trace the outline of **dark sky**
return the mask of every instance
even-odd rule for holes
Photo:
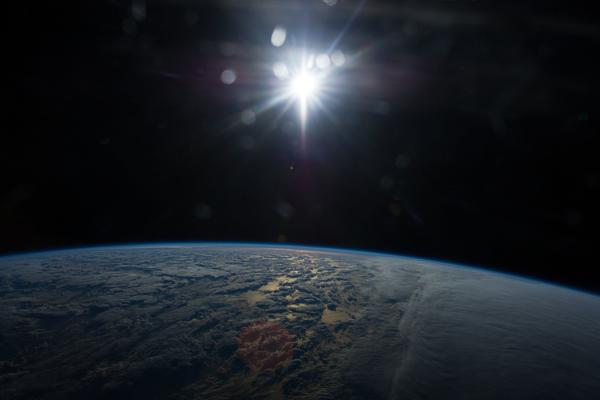
[[[153,241],[228,240],[314,244],[381,250],[462,262],[539,277],[598,291],[600,282],[593,259],[597,258],[599,117],[598,66],[594,61],[600,45],[600,31],[590,12],[571,3],[555,7],[548,2],[472,1],[367,1],[336,46],[346,54],[346,63],[329,75],[331,90],[321,98],[329,114],[312,108],[304,136],[301,132],[295,104],[284,114],[282,105],[258,112],[281,85],[270,69],[287,52],[302,48],[319,53],[328,49],[351,19],[360,2],[341,0],[331,7],[320,1],[100,1],[23,5],[7,14],[11,55],[3,62],[11,68],[4,78],[16,91],[8,96],[8,122],[3,130],[0,163],[3,178],[0,195],[0,252],[10,252],[89,244]],[[288,29],[287,41],[281,49],[270,45],[271,32],[278,23]],[[236,82],[225,86],[220,76],[226,68],[236,72]],[[243,110],[255,111],[255,122],[240,122]]]

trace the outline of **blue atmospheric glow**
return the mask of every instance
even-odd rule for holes
[[[366,250],[296,244],[287,244],[263,242],[215,242],[207,241],[205,242],[137,242],[125,244],[108,244],[43,250],[0,255],[0,260],[14,258],[60,253],[76,253],[86,251],[126,249],[191,248],[195,247],[204,248],[268,248],[326,252],[347,254],[361,256],[394,258],[417,261],[424,263],[442,265],[446,267],[470,270],[475,270],[499,275],[513,279],[540,284],[548,285],[600,298],[600,294],[578,288],[560,284],[551,281],[523,276],[485,267],[465,264],[459,264],[437,259]]]

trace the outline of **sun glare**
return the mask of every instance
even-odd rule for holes
[[[306,72],[304,72],[292,79],[290,87],[291,94],[301,99],[307,99],[316,94],[318,90],[319,83],[316,77]]]

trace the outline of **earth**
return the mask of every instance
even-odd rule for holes
[[[231,399],[417,399],[434,398],[475,399],[591,399],[600,393],[600,296],[514,276],[433,261],[371,253],[319,248],[264,246],[245,244],[195,245],[181,244],[91,248],[0,257],[0,399]]]

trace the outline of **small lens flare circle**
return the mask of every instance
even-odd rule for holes
[[[292,79],[290,85],[290,90],[291,94],[302,99],[306,99],[316,94],[319,87],[319,83],[318,79],[314,76],[306,72],[303,72],[297,76]]]

